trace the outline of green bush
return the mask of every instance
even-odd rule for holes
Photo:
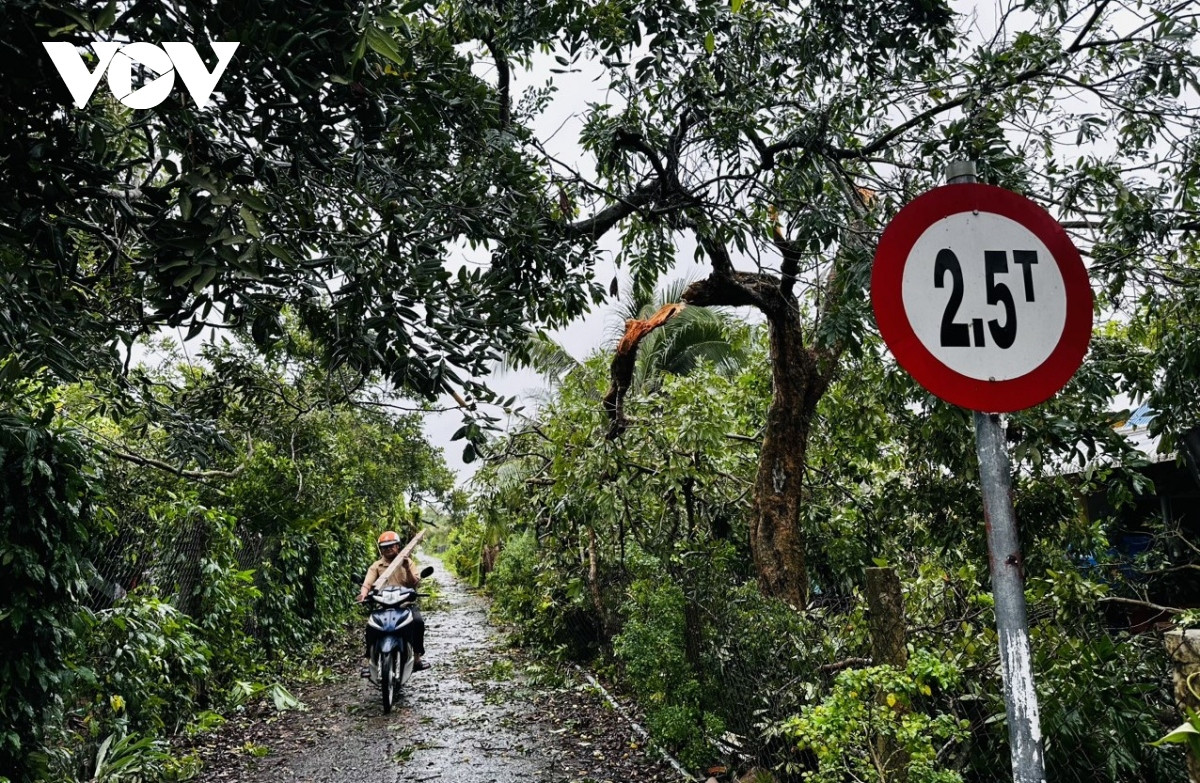
[[[588,599],[586,587],[582,577],[574,575],[561,564],[552,550],[540,547],[533,533],[528,531],[508,540],[497,560],[496,567],[488,581],[488,591],[494,597],[492,616],[512,626],[515,641],[520,644],[529,645],[554,654],[566,655],[575,659],[585,659],[594,654],[599,635],[594,608]]]
[[[58,711],[67,673],[62,662],[72,638],[71,622],[79,603],[87,594],[85,579],[89,567],[81,553],[85,551],[96,480],[84,448],[72,433],[53,423],[53,408],[48,405],[39,419],[17,414],[0,415],[0,638],[4,639],[6,653],[0,657],[0,767],[17,783],[36,779],[34,753],[43,739],[43,727],[57,724],[48,713]]]
[[[966,739],[968,723],[938,706],[935,692],[956,690],[962,682],[961,672],[942,661],[940,656],[921,650],[911,657],[904,671],[887,665],[842,671],[836,678],[830,693],[818,704],[810,705],[776,729],[801,751],[809,751],[816,759],[816,768],[805,771],[801,778],[808,783],[841,783],[846,780],[876,780],[882,777],[881,769],[893,764],[907,771],[908,783],[961,783],[959,772],[944,767],[943,755],[947,747]]]
[[[87,614],[79,639],[82,649],[76,676],[76,694],[86,706],[86,723],[90,738],[102,737],[115,730],[158,736],[175,732],[191,719],[209,672],[210,650],[199,637],[200,630],[189,618],[148,590],[139,589],[110,609]]]
[[[724,732],[724,723],[717,714],[705,709],[705,692],[710,693],[698,660],[689,660],[689,651],[697,640],[689,640],[686,613],[687,599],[682,588],[669,580],[641,579],[632,584],[628,601],[624,607],[625,621],[623,630],[613,641],[614,652],[623,665],[631,686],[646,714],[647,727],[653,737],[677,754],[683,764],[696,768],[711,760],[714,754],[710,739]]]
[[[455,575],[478,587],[483,585],[484,581],[481,566],[481,553],[483,546],[484,526],[480,523],[478,515],[471,514],[438,540],[446,541],[446,548],[440,555],[443,562]]]
[[[1151,745],[1178,717],[1161,702],[1162,680],[1171,667],[1161,640],[1157,635],[1112,634],[1099,626],[1077,622],[1065,628],[1052,622],[1040,623],[1032,629],[1035,675],[1045,740],[1046,771],[1048,779],[1085,783],[1146,783],[1187,778],[1181,756]]]

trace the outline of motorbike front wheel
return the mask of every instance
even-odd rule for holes
[[[396,684],[395,679],[395,669],[396,651],[390,651],[380,654],[380,679],[382,695],[383,714],[388,714],[392,708]]]

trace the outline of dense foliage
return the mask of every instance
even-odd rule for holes
[[[538,103],[517,103],[474,73],[476,56],[463,45],[486,40],[520,59],[534,46],[534,30],[516,31],[502,40],[467,7],[444,13],[423,3],[370,2],[143,3],[7,1],[0,5],[4,61],[27,63],[0,86],[0,158],[6,161],[6,186],[0,200],[0,288],[9,307],[0,312],[0,344],[20,358],[14,374],[48,367],[68,379],[112,363],[139,337],[167,324],[195,337],[205,327],[243,329],[261,349],[275,345],[286,333],[284,310],[289,307],[332,363],[381,373],[396,386],[431,398],[444,392],[487,394],[477,380],[501,349],[516,345],[527,322],[557,325],[582,312],[599,292],[590,283],[591,249],[556,247],[561,233],[552,223],[550,183],[525,144],[525,124]],[[211,68],[210,40],[241,42],[208,108],[198,109],[181,85],[153,111],[128,110],[102,84],[85,108],[76,108],[40,42],[70,42],[96,67],[89,45],[97,41],[192,41]],[[464,266],[459,257],[466,246],[477,248],[487,264]]]
[[[96,479],[86,451],[76,437],[56,424],[53,406],[46,406],[35,416],[7,413],[0,417],[0,547],[2,604],[0,610],[0,634],[8,641],[7,652],[0,661],[0,769],[19,771],[42,740],[43,715],[62,710],[63,687],[67,673],[63,657],[74,635],[71,620],[78,601],[86,594],[85,577],[88,566],[83,554],[88,535]]]
[[[92,385],[16,387],[10,404],[37,405],[39,419],[7,415],[0,430],[4,445],[4,624],[21,648],[4,661],[4,739],[0,767],[16,781],[85,779],[139,769],[147,779],[194,774],[194,762],[171,758],[164,741],[187,727],[209,725],[250,697],[272,696],[282,707],[295,703],[275,684],[332,635],[344,633],[356,581],[372,557],[368,544],[383,525],[410,534],[419,526],[419,505],[447,496],[451,478],[438,453],[425,442],[416,415],[390,413],[383,398],[363,390],[348,396],[343,377],[299,359],[261,361],[238,343],[205,348],[203,363],[192,364],[168,350],[157,367],[132,371],[141,399],[113,398]]]
[[[514,624],[521,641],[556,654],[614,669],[638,700],[655,737],[695,769],[714,761],[771,767],[786,780],[881,779],[887,757],[903,758],[910,781],[992,780],[1007,773],[1009,761],[970,415],[930,397],[881,359],[873,343],[825,396],[814,433],[803,523],[811,542],[815,600],[803,613],[759,594],[746,542],[746,495],[753,476],[758,417],[770,393],[764,386],[765,347],[759,333],[744,364],[731,375],[703,365],[686,376],[670,376],[629,399],[630,428],[619,442],[604,441],[606,422],[597,402],[605,379],[602,355],[567,373],[536,417],[495,446],[496,459],[477,475],[475,513],[459,525],[451,558],[467,576],[487,569],[478,556],[485,535],[503,548],[485,582],[495,596],[496,616]],[[1031,629],[1049,772],[1057,780],[1159,781],[1180,774],[1181,757],[1149,746],[1175,720],[1163,681],[1167,664],[1160,636],[1131,633],[1128,619],[1104,603],[1107,596],[1189,601],[1164,572],[1151,577],[1149,565],[1169,556],[1163,519],[1152,514],[1137,523],[1164,534],[1152,551],[1133,561],[1117,547],[1140,496],[1151,489],[1099,403],[1113,392],[1114,364],[1139,347],[1114,338],[1102,341],[1070,388],[1048,405],[1012,417],[1008,429],[1018,461],[1015,502],[1027,558]],[[898,570],[903,584],[908,664],[899,668],[874,660],[864,597],[864,568],[881,563]],[[1104,497],[1110,511],[1089,518],[1088,498]],[[1124,458],[1123,469],[1097,455]],[[1193,563],[1186,554],[1171,565]]]

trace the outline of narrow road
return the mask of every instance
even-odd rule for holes
[[[470,592],[431,555],[422,555],[421,564],[433,564],[441,596],[437,606],[425,609],[427,657],[434,667],[414,675],[388,716],[383,714],[378,688],[355,676],[359,660],[347,661],[336,683],[305,689],[301,696],[310,709],[305,712],[290,712],[251,727],[245,747],[209,760],[199,779],[216,781],[338,783],[566,783],[570,781],[665,781],[678,779],[666,766],[647,756],[623,720],[606,709],[595,694],[573,687],[559,687],[559,696],[545,696],[523,678],[523,670],[502,647],[503,637],[486,621],[487,600]]]

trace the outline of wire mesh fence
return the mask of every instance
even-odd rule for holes
[[[188,617],[197,618],[205,611],[202,601],[211,578],[212,563],[224,557],[231,567],[254,574],[262,569],[268,557],[268,538],[237,524],[228,539],[218,542],[213,539],[220,528],[201,515],[178,524],[167,526],[155,525],[151,519],[128,520],[107,536],[93,542],[87,606],[94,611],[107,610],[136,590],[150,591]],[[252,636],[257,636],[255,614],[247,612],[243,630]]]

